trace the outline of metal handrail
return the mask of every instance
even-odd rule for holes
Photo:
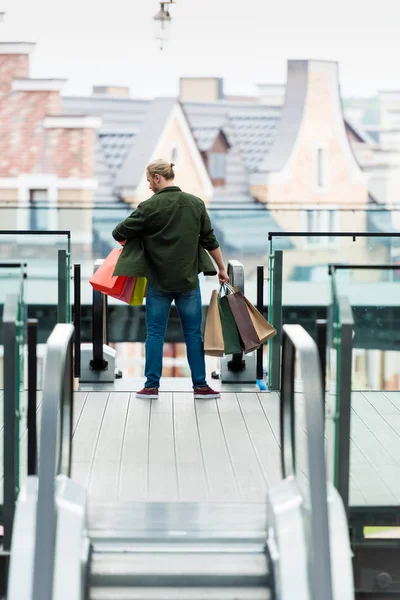
[[[56,478],[58,474],[70,475],[72,459],[73,386],[73,341],[74,329],[71,324],[57,324],[48,339],[43,393],[40,450],[38,497],[36,516],[36,532],[34,560],[33,600],[51,600],[53,594],[54,562],[57,520],[57,516],[55,496]]]
[[[331,276],[333,272],[337,270],[399,270],[399,264],[369,264],[371,263],[365,264],[348,264],[336,263],[328,264],[328,271]]]
[[[327,497],[327,481],[325,463],[323,414],[322,399],[322,381],[319,356],[317,346],[309,334],[299,325],[284,325],[282,332],[281,408],[281,448],[282,468],[284,477],[296,475],[295,452],[295,420],[294,389],[295,359],[297,354],[299,359],[304,386],[305,407],[306,415],[305,424],[306,428],[309,481],[309,494],[304,498],[310,507],[307,526],[310,562],[310,582],[313,599],[333,600]]]
[[[6,551],[10,550],[16,500],[19,486],[18,467],[18,443],[19,395],[18,343],[18,324],[20,316],[20,298],[18,294],[6,295],[3,312],[3,333],[4,355],[3,363],[4,373],[4,382],[3,421],[4,425],[3,444],[3,471],[4,475],[3,488],[3,517],[4,535],[3,546]]]
[[[71,231],[67,230],[0,230],[0,235],[12,235],[16,236],[23,235],[57,235],[61,236],[64,235],[68,238],[72,237],[71,236]]]
[[[363,238],[368,237],[374,238],[375,237],[396,237],[394,238],[400,237],[400,232],[395,233],[385,232],[378,233],[376,232],[303,232],[286,231],[282,232],[268,232],[268,241],[272,241],[274,237],[342,237],[351,237],[355,240],[358,236]]]

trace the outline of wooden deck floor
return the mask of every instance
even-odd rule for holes
[[[77,404],[77,426],[74,438],[73,477],[88,487],[91,500],[127,500],[223,502],[259,502],[265,498],[266,488],[280,480],[278,434],[278,397],[274,394],[240,393],[224,393],[219,401],[194,401],[191,392],[163,392],[157,401],[139,400],[130,392],[80,392]]]
[[[224,392],[219,401],[194,401],[191,392],[162,392],[158,401],[139,400],[129,391],[106,391],[75,391],[73,478],[88,487],[90,501],[136,501],[263,502],[268,488],[280,479],[279,422],[279,398],[278,393]],[[352,401],[350,490],[350,505],[398,505],[400,501],[400,392],[353,392]],[[20,440],[21,482],[26,472],[26,397],[22,401],[22,418]],[[0,466],[3,461],[2,391],[0,393]],[[40,426],[40,397],[39,393],[38,422]],[[302,396],[298,395],[296,402],[302,404]],[[299,462],[305,457],[299,452]]]

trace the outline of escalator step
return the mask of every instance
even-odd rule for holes
[[[188,587],[193,588],[199,586],[210,588],[239,587],[268,587],[269,578],[267,560],[266,556],[262,553],[220,553],[185,553],[167,552],[159,553],[155,552],[135,553],[94,553],[92,557],[90,580],[91,587],[105,588],[168,587]]]
[[[93,588],[90,592],[89,600],[273,600],[273,597],[268,589],[263,589],[258,587],[250,588],[155,588]]]

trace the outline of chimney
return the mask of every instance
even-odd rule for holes
[[[94,86],[93,88],[92,95],[96,97],[119,98],[124,98],[126,99],[130,97],[130,91],[128,87],[118,86]]]
[[[224,98],[223,87],[223,79],[214,77],[191,77],[180,78],[180,100],[183,102],[215,102]]]
[[[16,42],[2,42],[0,45],[0,96],[7,94],[11,91],[12,85],[12,80],[21,78],[25,79],[29,77],[29,56],[36,45],[32,43]]]
[[[259,103],[262,104],[272,106],[283,106],[286,86],[283,84],[258,84],[259,98]]]

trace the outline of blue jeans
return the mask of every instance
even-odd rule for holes
[[[147,328],[145,373],[146,379],[145,388],[158,388],[162,372],[163,347],[171,304],[174,299],[181,322],[187,351],[187,356],[192,376],[193,388],[206,386],[206,376],[203,339],[201,330],[202,316],[202,305],[199,285],[195,290],[184,292],[165,292],[155,289],[147,282],[146,299],[146,324]]]

